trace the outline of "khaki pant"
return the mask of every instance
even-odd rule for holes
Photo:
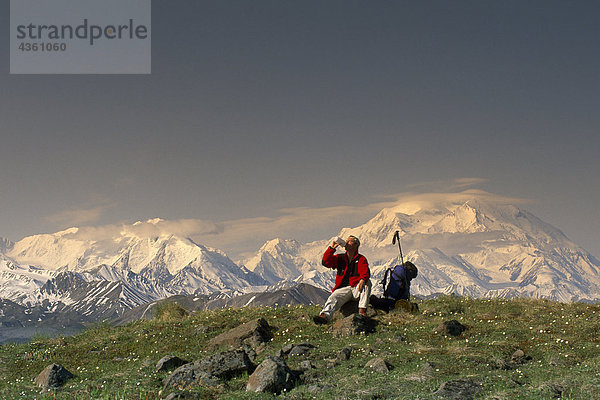
[[[328,298],[321,312],[324,316],[330,321],[334,313],[338,310],[346,303],[351,300],[359,300],[358,308],[367,308],[371,292],[372,285],[369,279],[365,284],[361,293],[358,292],[357,286],[353,287],[348,286],[346,287],[336,289]]]

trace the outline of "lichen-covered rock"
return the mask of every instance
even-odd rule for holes
[[[296,356],[305,355],[309,353],[313,349],[317,347],[309,343],[304,343],[296,344],[290,343],[283,346],[279,353],[279,357],[284,358],[291,356]]]
[[[513,353],[512,357],[511,357],[513,361],[520,360],[524,358],[525,357],[525,353],[520,348]]]
[[[336,321],[333,327],[333,337],[344,337],[359,334],[361,333],[368,334],[375,332],[375,328],[377,325],[377,321],[369,317],[364,317],[358,314],[353,314],[343,319]]]
[[[337,356],[337,361],[341,362],[349,360],[352,352],[352,348],[348,347],[341,349]]]
[[[427,374],[431,374],[438,369],[436,365],[436,364],[429,362],[425,362],[421,369],[422,373]]]
[[[253,392],[269,392],[277,394],[282,392],[284,389],[288,390],[292,388],[294,383],[294,378],[292,372],[282,358],[278,357],[267,357],[256,369],[249,378],[246,390]]]
[[[198,400],[202,398],[199,394],[192,393],[188,392],[173,392],[168,395],[163,399],[166,400]]]
[[[469,400],[473,399],[475,395],[482,391],[482,385],[472,379],[459,379],[451,381],[444,382],[435,393],[438,396],[454,400]]]
[[[294,345],[288,354],[290,356],[299,356],[308,354],[313,349],[317,347],[309,343],[300,343],[302,344]]]
[[[374,358],[367,362],[367,363],[364,368],[370,369],[378,373],[385,374],[389,373],[391,368],[391,367],[386,361],[381,358]]]
[[[194,386],[201,385],[204,383],[204,386],[213,386],[217,383],[215,378],[211,378],[208,374],[200,370],[197,363],[188,363],[178,368],[165,379],[164,384],[164,388],[166,389],[187,390]]]
[[[218,353],[196,362],[186,364],[176,369],[170,376],[165,379],[164,388],[169,389],[185,390],[197,385],[214,387],[218,385],[222,379],[229,379],[244,372],[251,373],[254,369],[254,365],[250,360],[247,353],[242,350],[235,350]]]
[[[358,300],[352,300],[347,302],[334,314],[334,318],[339,317],[344,318],[354,314],[358,313]],[[367,307],[367,316],[372,317],[377,316],[377,311],[372,307]]]
[[[436,332],[446,335],[453,336],[460,336],[466,329],[466,327],[456,320],[452,320],[448,321],[445,321],[436,328]]]
[[[287,356],[294,346],[294,344],[292,343],[287,343],[287,344],[283,346],[279,353],[282,358],[285,356]]]
[[[75,377],[72,373],[66,369],[62,365],[54,363],[48,366],[36,377],[34,381],[36,385],[45,388],[56,388],[62,386],[69,379]]]
[[[532,356],[526,355],[524,351],[520,349],[518,349],[512,354],[511,359],[511,361],[516,364],[518,365],[522,365],[526,363],[527,362],[532,360]]]
[[[200,369],[210,375],[223,379],[229,379],[244,372],[251,373],[254,369],[254,365],[245,351],[241,350],[235,350],[215,354],[204,359],[198,363]]]
[[[301,362],[300,361],[299,368],[302,371],[306,371],[314,369],[315,367],[311,361],[309,360],[305,360]]]
[[[272,333],[272,329],[268,323],[264,318],[259,318],[236,327],[215,337],[209,341],[209,346],[216,346],[224,344],[234,346],[248,345],[252,347],[257,347],[259,344],[270,341],[273,337]]]
[[[425,382],[428,380],[433,378],[434,372],[440,371],[439,370],[434,363],[427,362],[421,367],[420,371],[415,371],[417,372],[405,376],[405,379],[410,381]]]
[[[156,365],[155,370],[157,372],[165,371],[169,371],[177,368],[188,363],[188,362],[176,356],[168,355],[158,361]]]

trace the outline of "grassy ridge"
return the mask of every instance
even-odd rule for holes
[[[469,377],[483,384],[483,390],[478,399],[548,399],[560,397],[574,399],[600,399],[600,306],[576,303],[564,304],[541,300],[478,300],[454,297],[445,297],[419,302],[421,313],[417,315],[398,312],[377,316],[380,323],[375,334],[333,339],[330,326],[315,326],[309,318],[319,311],[316,307],[297,306],[288,308],[228,309],[187,315],[176,311],[151,321],[139,321],[120,328],[99,325],[76,336],[53,339],[37,338],[28,344],[18,345],[9,344],[0,347],[0,399],[161,399],[162,381],[168,374],[154,372],[155,363],[167,353],[192,361],[221,350],[208,347],[208,340],[226,330],[258,317],[264,317],[276,330],[274,339],[258,353],[258,363],[268,355],[274,355],[287,343],[309,342],[318,347],[308,357],[318,368],[308,373],[305,382],[279,397],[293,399],[316,398],[346,398],[367,399],[380,398],[435,399],[434,393],[444,381]],[[44,367],[53,362],[61,364],[77,376],[55,393],[41,394],[31,381]],[[271,399],[270,395],[245,393],[246,375],[224,383],[220,388],[197,388],[197,394],[207,398]],[[440,322],[455,318],[469,328],[459,338],[447,337],[434,332]],[[382,357],[395,367],[388,375],[377,374],[362,367],[373,357]],[[333,368],[325,368],[325,359],[335,358],[341,348],[353,347],[351,359]],[[506,363],[518,348],[532,359],[521,365],[507,368]],[[288,358],[288,365],[294,370],[306,357]]]

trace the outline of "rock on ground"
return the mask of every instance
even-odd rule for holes
[[[377,325],[377,321],[369,317],[364,317],[357,314],[353,314],[343,319],[336,321],[333,327],[333,337],[342,337],[354,335],[362,333],[369,334],[375,332],[375,328]]]
[[[317,347],[309,343],[303,343],[297,344],[289,343],[282,347],[279,353],[279,357],[284,358],[291,356],[296,356],[305,355],[309,353],[313,349]]]
[[[445,321],[437,327],[435,331],[445,335],[454,336],[460,336],[466,329],[466,327],[456,320],[452,320],[448,321]]]
[[[163,399],[165,400],[197,400],[201,399],[200,395],[187,392],[173,392],[168,395],[168,396]]]
[[[425,382],[433,377],[434,372],[438,370],[435,364],[430,362],[426,362],[421,368],[420,370],[415,373],[408,375],[404,378],[410,381]]]
[[[155,368],[155,372],[167,371],[175,369],[179,367],[188,363],[190,363],[176,356],[168,355],[158,361]]]
[[[389,312],[396,312],[401,311],[413,314],[418,314],[419,312],[419,308],[417,303],[409,302],[411,301],[401,299],[401,300],[396,301],[394,308]]]
[[[273,337],[272,332],[272,328],[264,318],[260,318],[255,320],[248,322],[221,334],[210,340],[209,343],[212,346],[216,346],[224,344],[235,346],[239,346],[245,344],[256,348],[259,344],[270,341]]]
[[[72,373],[66,369],[62,365],[54,363],[48,366],[36,377],[34,381],[36,385],[45,388],[56,388],[62,386],[69,379],[75,377]]]
[[[341,314],[341,317],[344,318],[354,314],[358,313],[358,300],[351,300],[343,305],[335,314],[334,316],[334,320],[338,314]],[[367,307],[367,316],[372,317],[377,316],[377,311],[372,307]]]
[[[425,362],[421,369],[422,373],[427,374],[433,374],[433,373],[437,368],[436,364],[429,362]]]
[[[315,367],[311,361],[309,360],[305,360],[301,362],[300,361],[299,368],[302,372],[303,371],[311,370],[315,368]]]
[[[470,400],[476,395],[483,390],[481,384],[471,379],[459,379],[451,381],[444,382],[435,393],[438,396],[454,400]]]
[[[209,386],[213,387],[218,385],[221,379],[229,379],[244,372],[251,373],[254,369],[254,365],[250,360],[247,353],[242,350],[234,350],[215,354],[202,360],[186,364],[176,369],[170,376],[165,379],[164,389],[173,389],[184,390],[196,385]]]
[[[257,392],[269,392],[277,394],[285,390],[289,390],[293,387],[294,381],[293,374],[282,358],[278,357],[268,357],[260,364],[249,378],[246,391]]]
[[[198,363],[188,363],[178,368],[168,377],[164,380],[164,388],[167,389],[186,390],[197,385],[214,386],[218,383],[216,379],[212,378],[207,374],[199,369]]]
[[[381,358],[374,358],[367,362],[365,366],[365,368],[371,369],[377,373],[386,374],[390,372],[390,367],[391,367],[386,361]]]
[[[352,348],[348,347],[341,349],[337,356],[337,361],[341,362],[349,360],[352,352]]]
[[[290,356],[296,356],[305,355],[309,353],[313,349],[317,347],[309,343],[300,343],[302,344],[294,345],[293,347],[288,354]]]
[[[223,379],[229,379],[244,372],[250,373],[254,371],[254,365],[245,351],[241,350],[235,350],[215,354],[204,359],[199,364],[199,368],[211,375]]]
[[[518,349],[512,354],[511,359],[511,361],[518,365],[522,365],[532,360],[532,356],[526,355],[524,351],[520,349]]]

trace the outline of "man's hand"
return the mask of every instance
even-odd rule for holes
[[[337,242],[333,241],[331,245],[329,246],[334,249],[338,247],[339,245]]]
[[[361,293],[362,293],[365,283],[365,280],[361,279],[358,284],[357,287],[358,292]]]

